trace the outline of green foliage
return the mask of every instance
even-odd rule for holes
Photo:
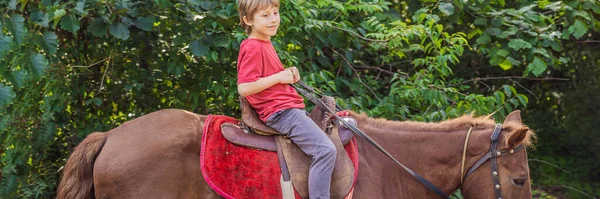
[[[441,13],[452,16],[444,18],[444,23],[455,24],[460,24],[451,28],[455,31],[465,32],[469,39],[475,39],[474,48],[481,54],[489,58],[489,65],[498,66],[505,70],[509,70],[514,67],[521,67],[517,70],[523,71],[523,76],[531,73],[535,76],[540,76],[550,67],[556,68],[564,64],[565,57],[559,53],[563,49],[561,40],[568,39],[572,36],[577,39],[585,39],[584,35],[589,31],[588,27],[593,26],[599,22],[597,17],[590,17],[596,14],[599,6],[597,1],[564,1],[550,2],[546,0],[540,1],[515,1],[508,3],[501,1],[453,1],[453,7],[460,11],[454,15],[448,12],[449,8],[440,9]],[[446,2],[439,5],[449,7]]]
[[[15,94],[12,88],[7,86],[1,85],[0,86],[0,106],[3,106],[7,104],[12,101],[15,97]]]
[[[59,171],[72,149],[87,135],[96,131],[107,131],[129,120],[162,108],[181,108],[201,114],[239,115],[236,84],[236,64],[239,45],[246,35],[239,26],[236,1],[162,0],[114,0],[20,1],[0,2],[0,106],[0,164],[1,169],[0,198],[53,198]],[[335,97],[341,106],[377,117],[399,120],[438,121],[473,112],[479,115],[494,114],[499,121],[512,110],[525,108],[532,101],[539,102],[537,96],[522,93],[528,90],[516,81],[485,84],[476,78],[520,74],[542,77],[562,68],[572,57],[560,53],[569,39],[582,39],[599,27],[596,15],[600,13],[600,4],[591,1],[535,2],[523,0],[515,2],[493,1],[449,1],[434,3],[430,1],[376,1],[290,0],[281,2],[281,24],[278,35],[271,39],[284,65],[298,67],[304,81]]]
[[[600,88],[598,83],[597,56],[598,31],[600,27],[600,2],[587,0],[583,1],[549,1],[545,0],[533,1],[493,1],[451,1],[456,10],[452,15],[440,19],[439,23],[444,24],[447,32],[464,32],[472,48],[466,51],[460,58],[460,62],[454,69],[456,75],[464,77],[471,86],[468,90],[472,92],[484,92],[497,91],[506,81],[520,92],[525,92],[528,98],[518,97],[514,101],[523,101],[528,104],[524,114],[526,123],[538,133],[538,145],[535,150],[530,151],[530,158],[543,160],[567,169],[573,173],[566,173],[548,165],[535,162],[530,163],[534,185],[557,190],[562,190],[560,196],[571,198],[581,198],[590,193],[592,198],[600,196],[598,192],[600,184],[596,179],[600,179],[597,171],[598,164],[589,162],[598,158],[594,151],[600,150],[598,146],[600,133],[594,126],[597,117],[594,111],[599,107],[591,101],[597,101],[597,94]],[[434,6],[438,3],[426,1],[408,2],[409,10],[401,12],[406,17],[422,8]],[[443,10],[439,9],[431,12],[446,15]],[[565,78],[557,81],[556,77]]]

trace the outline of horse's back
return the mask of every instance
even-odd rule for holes
[[[94,186],[96,198],[205,198],[212,192],[203,179],[199,166],[199,155],[203,124],[207,117],[182,110],[172,109],[166,109],[151,113],[128,122],[110,131],[107,140],[94,165]]]

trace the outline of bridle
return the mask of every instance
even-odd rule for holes
[[[491,136],[491,143],[489,152],[479,159],[463,177],[465,163],[466,151],[469,138],[473,127],[470,128],[465,139],[465,144],[464,144],[462,160],[461,169],[461,187],[466,178],[475,171],[489,159],[491,162],[491,172],[495,195],[495,199],[502,199],[502,195],[500,183],[499,179],[499,175],[497,162],[497,158],[503,156],[511,155],[524,149],[524,146],[521,144],[516,147],[512,149],[504,150],[497,150],[498,140],[502,128],[502,124],[496,124],[494,131]]]
[[[347,122],[335,113],[344,110],[338,105],[336,105],[336,110],[332,110],[321,101],[314,96],[313,93],[320,95],[316,90],[305,83],[301,81],[297,81],[296,84],[292,84],[293,87],[312,102],[329,113],[341,123],[343,124],[355,134],[364,139],[370,144],[399,165],[406,171],[414,177],[432,192],[445,199],[449,199],[450,197],[430,182],[412,170],[401,163],[382,147],[371,138],[355,126]],[[497,150],[498,138],[502,128],[502,124],[496,124],[494,131],[491,137],[491,144],[490,151],[476,162],[463,178],[462,174],[464,173],[464,165],[466,152],[466,148],[472,129],[470,128],[465,141],[461,169],[461,185],[466,178],[489,159],[491,159],[492,171],[492,179],[494,183],[494,190],[497,198],[502,199],[502,194],[500,188],[497,163],[497,157],[510,155],[523,149],[522,144],[510,150]]]

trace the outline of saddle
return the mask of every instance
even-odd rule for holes
[[[293,186],[299,195],[303,198],[308,198],[308,173],[311,162],[311,158],[307,155],[290,139],[280,134],[275,130],[267,126],[258,118],[258,114],[250,105],[245,98],[240,97],[242,112],[242,120],[239,124],[225,123],[221,124],[222,134],[229,141],[235,144],[261,150],[276,151],[278,155],[283,181],[291,181]],[[354,180],[354,167],[352,162],[344,149],[344,145],[348,143],[353,136],[350,130],[341,125],[335,128],[330,114],[318,107],[317,107],[308,115],[328,136],[336,146],[337,152],[336,162],[332,176],[331,193],[331,198],[344,198],[351,190]],[[331,110],[335,110],[335,103],[332,97],[326,97],[322,99]],[[356,123],[348,117],[343,120]]]

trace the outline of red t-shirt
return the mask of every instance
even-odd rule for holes
[[[284,68],[275,50],[270,42],[252,38],[248,38],[241,43],[237,66],[238,76],[237,84],[252,82],[256,81],[261,78],[270,76],[284,70]],[[258,93],[246,96],[246,98],[259,115],[260,119],[264,122],[274,113],[280,110],[292,108],[305,108],[304,100],[290,84],[276,84]]]

